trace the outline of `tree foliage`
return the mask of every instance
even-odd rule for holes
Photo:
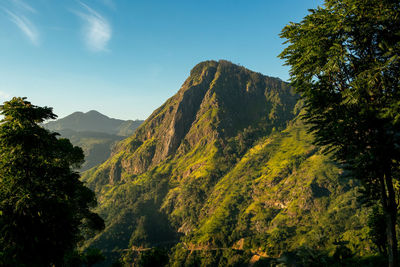
[[[82,239],[84,234],[89,234],[93,231],[102,229],[104,225],[103,220],[96,214],[89,210],[97,203],[93,192],[79,180],[79,173],[73,170],[81,165],[84,157],[82,150],[78,147],[73,147],[68,139],[57,138],[57,133],[52,133],[40,126],[44,120],[57,118],[50,107],[40,107],[33,105],[24,98],[15,98],[1,106],[1,113],[4,117],[0,124],[0,251],[0,266],[37,266],[62,265],[65,255],[75,249],[78,242]]]
[[[378,205],[373,206],[373,211],[369,214],[368,218],[369,234],[373,242],[377,247],[379,251],[382,255],[387,255],[387,251],[386,246],[387,242],[385,221],[385,217],[383,213],[382,208]]]
[[[280,56],[291,68],[291,83],[302,94],[307,112],[306,118],[312,126],[311,130],[315,133],[317,144],[324,146],[352,171],[352,175],[362,181],[369,196],[375,199],[380,199],[386,216],[390,263],[396,265],[397,244],[395,228],[397,209],[396,198],[393,185],[393,179],[398,179],[400,156],[400,76],[400,2],[391,0],[376,1],[372,0],[326,0],[324,8],[320,7],[311,11],[300,23],[292,23],[283,29],[281,37],[286,38],[289,45]]]

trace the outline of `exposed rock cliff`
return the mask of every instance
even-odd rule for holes
[[[90,182],[104,184],[126,178],[132,175],[139,175],[170,157],[187,153],[200,144],[204,145],[216,142],[226,143],[228,139],[236,136],[249,128],[255,129],[259,132],[268,133],[274,128],[282,128],[288,120],[294,117],[293,110],[297,97],[287,84],[276,78],[270,78],[225,61],[207,61],[199,64],[193,68],[189,77],[184,83],[178,93],[169,99],[148,118],[137,130],[135,134],[117,145],[113,152],[112,157],[104,165],[99,167],[104,174],[96,174],[103,180],[91,179]],[[109,176],[108,182],[102,178]],[[119,167],[121,171],[115,172]]]

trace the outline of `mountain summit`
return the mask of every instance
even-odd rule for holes
[[[113,166],[108,167],[117,171],[117,175],[110,174],[110,178],[119,180],[121,175],[138,175],[164,161],[171,156],[179,156],[208,145],[224,145],[230,138],[234,138],[244,133],[257,135],[269,133],[273,128],[283,128],[288,120],[294,117],[293,110],[297,97],[287,84],[276,78],[270,78],[225,61],[207,61],[199,64],[192,69],[190,76],[184,83],[178,93],[166,101],[161,107],[154,111],[133,136],[118,145],[114,152],[117,156]]]
[[[156,110],[137,130],[134,134],[116,145],[110,158],[102,164],[84,173],[83,180],[97,193],[100,204],[98,210],[106,222],[106,230],[85,244],[100,248],[108,255],[124,256],[128,260],[133,257],[137,248],[165,247],[170,248],[170,263],[174,266],[190,265],[189,261],[204,266],[226,266],[249,261],[252,254],[276,257],[284,251],[298,248],[306,243],[312,247],[331,246],[335,238],[344,237],[347,231],[366,231],[360,225],[360,211],[354,202],[350,208],[348,202],[355,197],[356,189],[339,180],[342,171],[312,144],[312,136],[308,133],[299,116],[301,105],[297,103],[298,97],[288,84],[276,78],[271,78],[225,61],[205,61],[195,66],[177,93]],[[321,239],[328,231],[332,240]],[[332,212],[339,215],[332,218]],[[332,225],[339,225],[334,230]]]

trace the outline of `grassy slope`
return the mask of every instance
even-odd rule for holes
[[[215,186],[203,208],[204,215],[199,224],[199,228],[194,235],[193,241],[227,246],[231,246],[242,238],[246,239],[244,245],[253,250],[259,250],[270,255],[277,255],[285,251],[305,245],[315,248],[323,246],[331,246],[336,239],[342,239],[350,242],[350,246],[361,254],[368,252],[368,245],[364,241],[368,229],[364,227],[366,217],[365,210],[361,210],[356,201],[357,189],[353,181],[341,177],[342,171],[326,155],[322,155],[311,143],[312,138],[300,120],[297,120],[285,130],[261,140],[246,153],[241,159]],[[364,247],[358,247],[362,242]]]

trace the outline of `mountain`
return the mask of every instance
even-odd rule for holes
[[[133,121],[128,119],[127,121],[110,118],[96,111],[93,110],[86,113],[81,112],[77,112],[58,120],[49,122],[44,125],[47,129],[60,133],[62,137],[70,139],[71,143],[74,145],[82,147],[85,154],[85,162],[82,167],[81,171],[87,170],[105,161],[110,156],[112,148],[114,144],[133,134],[136,129],[143,121],[137,120]]]
[[[59,131],[67,129],[76,131],[77,132],[86,132],[84,131],[105,133],[113,135],[126,136],[133,134],[135,130],[143,121],[138,120],[134,121],[130,120],[126,121],[112,118],[110,118],[94,110],[85,113],[81,112],[75,112],[61,119],[60,119],[46,123],[46,128],[53,131]]]
[[[225,61],[206,61],[195,66],[178,92],[160,107],[138,128],[134,134],[116,145],[109,159],[83,174],[83,180],[96,192],[99,202],[97,210],[106,222],[106,229],[86,243],[85,247],[92,246],[100,248],[111,259],[121,257],[127,262],[144,260],[147,250],[153,247],[151,259],[163,259],[171,266],[234,266],[256,264],[279,257],[288,252],[316,250],[322,249],[334,253],[339,244],[347,244],[347,248],[359,255],[369,254],[373,248],[367,236],[367,209],[361,209],[355,198],[359,195],[357,182],[345,177],[344,171],[312,144],[313,138],[301,119],[302,103],[289,85],[278,78],[271,78]]]

